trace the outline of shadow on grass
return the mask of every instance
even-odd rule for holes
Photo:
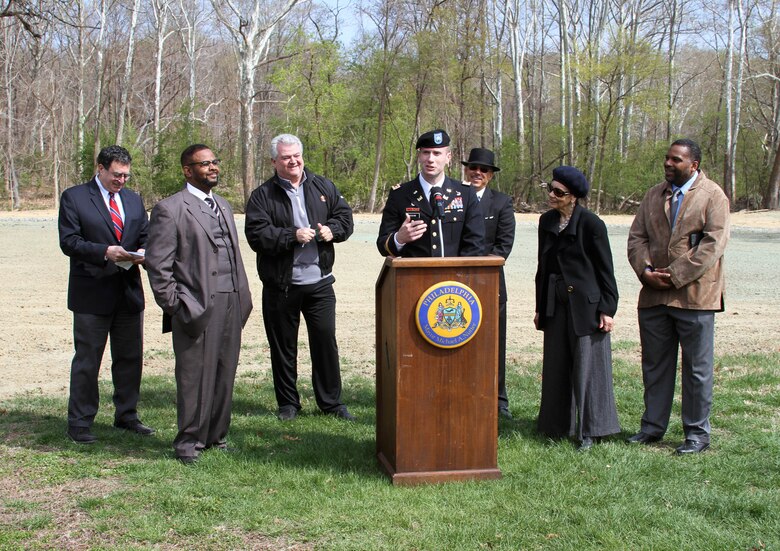
[[[332,473],[345,473],[372,478],[383,477],[376,459],[375,428],[375,389],[373,380],[361,377],[352,377],[344,383],[343,400],[357,419],[354,423],[323,414],[317,409],[308,381],[299,381],[303,410],[293,422],[281,422],[277,419],[272,379],[267,375],[237,378],[234,394],[232,422],[227,444],[237,452],[229,454],[229,461],[242,461],[276,465],[285,469],[310,469]],[[112,385],[107,381],[101,382],[101,405],[92,429],[99,440],[93,445],[81,445],[71,442],[66,435],[67,397],[18,396],[0,405],[0,437],[8,445],[49,452],[60,452],[80,456],[99,456],[101,460],[174,461],[172,442],[176,432],[176,398],[175,383],[172,377],[146,376],[143,381],[138,413],[143,422],[158,429],[155,435],[145,437],[113,428]],[[498,437],[507,441],[518,438],[545,441],[536,432],[536,400],[518,397],[514,420],[499,420]],[[523,388],[518,376],[513,382],[521,393],[536,395],[536,388]],[[207,451],[202,458],[212,463],[218,452]]]
[[[355,380],[345,385],[344,399],[357,419],[356,423],[321,414],[315,407],[305,409],[295,421],[283,423],[276,418],[275,411],[272,384],[267,381],[244,381],[239,379],[235,388],[232,421],[227,443],[237,453],[223,454],[233,460],[275,464],[288,469],[310,469],[357,474],[374,478],[380,476],[375,458],[375,435],[374,390],[370,381]],[[67,397],[46,397],[31,395],[20,395],[0,404],[0,438],[8,447],[20,447],[42,452],[61,452],[71,456],[91,456],[110,461],[129,459],[135,461],[174,460],[172,442],[176,432],[175,383],[171,377],[144,377],[138,413],[143,422],[157,429],[153,436],[142,436],[113,427],[112,387],[110,382],[101,382],[101,404],[91,431],[99,438],[95,444],[86,445],[73,443],[66,435]],[[203,456],[213,457],[221,454],[209,451]]]

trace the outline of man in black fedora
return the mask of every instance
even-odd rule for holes
[[[383,211],[377,243],[378,250],[383,256],[404,257],[475,256],[483,255],[484,239],[484,222],[474,190],[468,184],[448,177],[444,171],[451,161],[450,138],[444,130],[438,129],[421,134],[416,144],[420,172],[416,178],[408,182],[394,186],[389,195]]]
[[[515,221],[512,200],[508,195],[491,189],[488,185],[500,168],[495,165],[495,157],[493,151],[483,148],[472,148],[468,160],[461,162],[465,167],[465,176],[479,199],[485,227],[484,254],[500,256],[507,259],[512,250],[515,234]],[[499,353],[498,376],[498,412],[501,417],[511,419],[506,388],[505,372],[506,366],[506,340],[507,318],[506,310],[507,294],[503,266],[500,273],[499,308]]]

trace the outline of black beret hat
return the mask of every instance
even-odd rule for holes
[[[586,178],[582,172],[576,168],[571,166],[559,166],[553,170],[553,179],[563,185],[577,198],[583,198],[588,195],[589,188],[589,184]]]
[[[450,145],[450,138],[444,129],[436,129],[422,134],[418,139],[416,145],[416,149],[425,148],[436,148],[445,147]]]

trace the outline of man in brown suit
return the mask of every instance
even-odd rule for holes
[[[643,284],[638,301],[645,408],[639,432],[628,439],[630,443],[645,444],[661,440],[667,428],[673,400],[679,347],[682,351],[682,419],[686,441],[675,450],[679,454],[693,454],[706,450],[710,443],[710,412],[712,400],[714,344],[714,313],[724,309],[723,298],[724,285],[723,254],[729,238],[729,203],[720,186],[707,178],[699,169],[701,150],[693,140],[682,139],[673,142],[665,157],[665,181],[650,189],[643,200],[630,230],[628,240],[628,261]]]
[[[152,210],[146,254],[146,264],[151,287],[156,300],[164,312],[163,331],[172,331],[176,365],[178,433],[173,444],[177,458],[185,464],[194,463],[204,448],[227,449],[226,439],[231,417],[233,387],[239,356],[242,329],[252,309],[252,301],[240,251],[233,213],[227,201],[210,191],[218,182],[220,162],[206,145],[196,144],[185,149],[180,158],[186,184],[181,191],[159,202]]]

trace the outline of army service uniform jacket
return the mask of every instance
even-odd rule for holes
[[[479,256],[484,254],[485,226],[483,216],[476,194],[469,184],[446,177],[441,185],[444,199],[444,218],[440,221],[434,219],[433,210],[427,197],[425,197],[418,177],[413,180],[394,187],[391,191],[383,211],[377,243],[378,250],[383,256],[422,257],[441,257],[440,242],[440,231],[443,236],[444,248],[444,256]],[[396,246],[394,236],[403,223],[407,214],[413,219],[425,220],[427,230],[420,239],[406,244],[399,250]]]

